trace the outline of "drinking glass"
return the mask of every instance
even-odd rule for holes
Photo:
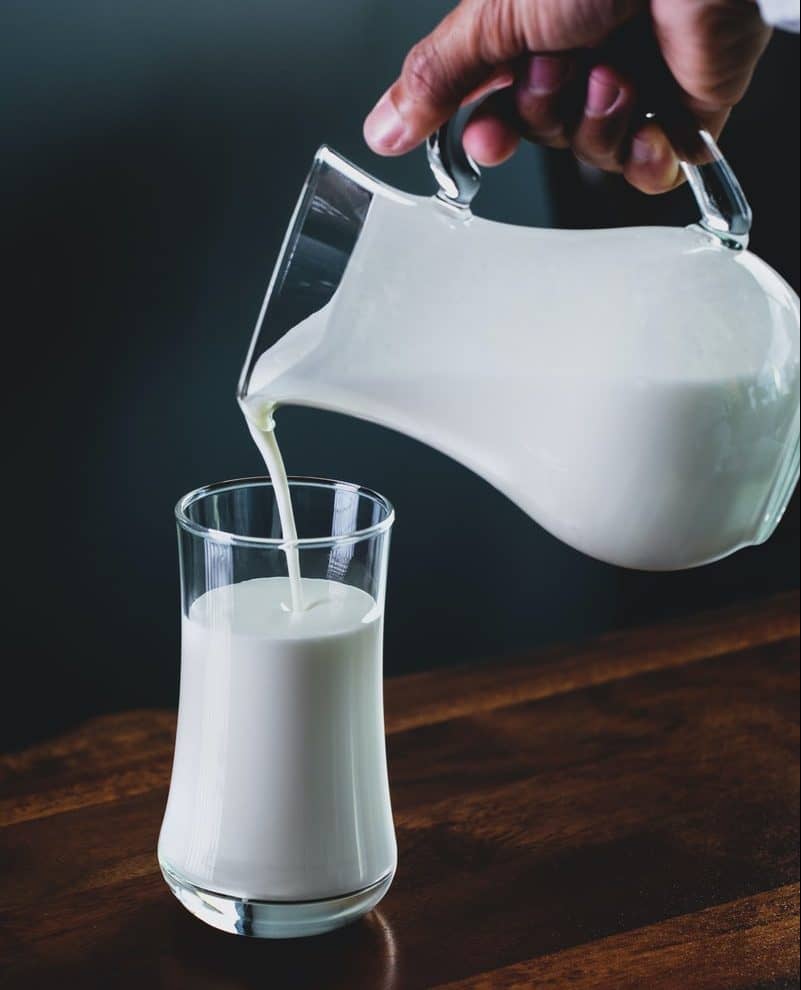
[[[206,486],[185,496],[176,507],[179,546],[182,626],[181,683],[174,759],[168,801],[159,839],[158,858],[164,878],[181,904],[206,923],[232,933],[265,937],[294,937],[319,933],[344,925],[369,911],[386,893],[395,872],[397,855],[388,784],[383,719],[382,662],[383,612],[393,506],[381,495],[357,485],[316,478],[289,478],[299,540],[291,545],[283,541],[273,486],[266,478],[249,478]],[[292,612],[286,555],[298,552],[305,609]]]

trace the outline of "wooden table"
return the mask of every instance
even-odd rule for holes
[[[379,909],[359,924],[326,936],[280,943],[236,938],[206,927],[181,908],[159,876],[154,853],[170,770],[174,714],[144,710],[95,719],[74,732],[0,761],[0,985],[6,987],[271,988],[569,988],[573,990],[721,990],[798,987],[798,595],[788,594],[767,601],[539,652],[519,659],[394,679],[386,684],[389,763],[400,855],[396,881]]]

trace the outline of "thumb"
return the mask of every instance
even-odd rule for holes
[[[452,115],[471,93],[484,86],[513,60],[528,52],[565,50],[596,44],[612,30],[629,18],[642,6],[642,0],[594,0],[588,3],[566,3],[562,0],[463,0],[429,35],[414,45],[405,59],[400,76],[378,102],[365,121],[364,136],[369,146],[379,154],[400,155],[416,146]]]

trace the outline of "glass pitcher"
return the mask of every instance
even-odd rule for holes
[[[531,229],[474,217],[469,205],[479,186],[479,171],[461,148],[461,128],[451,123],[428,141],[429,162],[439,187],[434,197],[411,196],[377,181],[326,147],[320,148],[302,191],[268,289],[239,383],[239,399],[265,418],[281,404],[299,404],[351,414],[410,435],[457,459],[493,484],[553,535],[593,557],[627,567],[667,571],[701,565],[768,538],[775,528],[799,478],[799,297],[777,273],[746,249],[752,216],[736,178],[711,137],[701,132],[704,164],[682,164],[702,217],[688,228],[650,227],[577,231]]]

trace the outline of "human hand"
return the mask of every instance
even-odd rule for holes
[[[672,189],[682,178],[678,158],[662,126],[643,117],[649,86],[642,60],[627,58],[626,29],[637,16],[649,15],[655,42],[675,84],[673,101],[697,123],[717,137],[731,109],[742,97],[771,34],[753,0],[591,0],[464,0],[427,36],[409,51],[400,75],[364,121],[365,141],[380,155],[402,155],[416,146],[451,116],[461,104],[491,92],[468,123],[463,136],[465,149],[481,165],[497,165],[512,155],[522,137],[556,148],[570,148],[581,160],[608,171],[622,172],[630,183],[648,194]]]

